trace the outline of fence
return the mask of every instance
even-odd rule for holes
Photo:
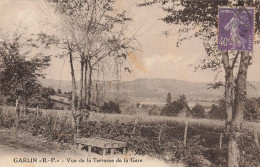
[[[227,133],[224,133],[224,121],[218,120],[203,119],[181,118],[172,117],[156,116],[141,116],[131,115],[111,114],[91,113],[88,120],[100,122],[102,121],[112,123],[118,122],[125,123],[133,122],[134,126],[132,132],[135,133],[137,128],[146,128],[146,130],[142,130],[142,133],[149,137],[153,138],[157,138],[159,142],[161,141],[164,133],[174,132],[174,130],[178,129],[178,131],[183,130],[183,142],[184,146],[185,146],[189,137],[189,132],[200,132],[200,134],[206,134],[215,138],[218,138],[219,148],[223,148],[223,139]],[[31,112],[36,112],[36,118],[42,113],[46,115],[49,120],[51,116],[54,121],[53,128],[56,129],[60,120],[65,120],[65,125],[70,126],[73,122],[71,114],[69,111],[51,110],[45,110],[36,108],[38,109],[31,109],[30,108]],[[259,133],[260,127],[260,123],[248,122],[244,122],[242,129],[244,131],[240,135],[249,137],[253,140],[257,148],[260,150],[259,138],[260,132]],[[154,129],[155,126],[144,126],[145,123],[153,123],[158,125],[158,129]],[[168,122],[178,124],[174,126],[167,126]],[[5,109],[12,111],[13,107],[8,107]],[[152,128],[149,134],[147,129]]]
[[[219,148],[221,149],[223,146],[223,139],[227,134],[224,129],[219,130],[219,132],[214,131],[210,130],[204,130],[197,127],[188,123],[190,122],[186,120],[185,122],[185,126],[181,125],[173,126],[175,127],[165,125],[163,124],[159,124],[158,127],[157,133],[153,132],[157,129],[154,129],[154,126],[148,126],[140,125],[141,128],[145,128],[147,129],[151,128],[150,132],[141,132],[146,135],[142,135],[145,136],[152,138],[158,138],[158,142],[160,142],[162,137],[162,134],[165,133],[164,131],[168,129],[168,131],[170,130],[173,134],[175,129],[183,129],[183,145],[186,146],[187,140],[189,138],[188,133],[188,131],[199,132],[201,133],[199,134],[206,134],[209,136],[217,137],[219,142]],[[242,132],[238,135],[242,136],[246,136],[252,139],[255,143],[255,144],[259,151],[260,151],[259,137],[260,133],[260,123],[258,124],[258,128],[254,129],[253,135],[247,132]],[[138,120],[137,118],[134,122],[133,134],[134,132],[135,134],[136,129],[138,126]],[[153,135],[156,134],[157,134],[157,136]]]

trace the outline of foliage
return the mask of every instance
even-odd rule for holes
[[[225,106],[225,102],[222,98],[220,101],[219,99],[219,104],[217,105],[213,104],[211,107],[211,109],[208,114],[211,119],[219,119],[223,120],[226,119]]]
[[[184,125],[172,122],[166,121],[160,123],[154,122],[141,122],[135,125],[134,121],[126,123],[120,123],[117,121],[112,123],[103,121],[99,122],[95,121],[85,120],[80,126],[80,137],[101,137],[114,140],[123,141],[128,143],[128,149],[136,154],[144,155],[148,155],[171,162],[181,162],[188,166],[206,166],[205,163],[209,166],[225,166],[227,159],[225,148],[227,147],[227,140],[224,136],[223,143],[223,148],[219,150],[219,129],[217,130],[211,127],[205,128],[205,127],[190,125],[188,126],[187,143],[186,147],[183,145]],[[61,118],[56,116],[51,115],[39,114],[37,118],[35,112],[28,112],[27,115],[20,120],[20,128],[28,131],[37,136],[42,136],[48,140],[46,141],[53,141],[69,143],[73,143],[73,136],[74,132],[70,123],[69,122],[68,117]],[[259,158],[257,150],[253,143],[253,139],[251,135],[243,135],[240,141],[241,150],[245,152],[245,153],[241,155],[241,161],[243,166],[257,166]],[[0,113],[0,119],[2,115],[4,121],[0,126],[10,125],[8,123],[14,115],[12,116],[9,111],[8,114]],[[161,139],[159,142],[159,132],[162,127]],[[135,132],[133,132],[134,127],[136,127]]]
[[[251,99],[247,99],[246,102],[246,110],[244,114],[244,118],[247,120],[252,121],[260,121],[260,98],[249,98]]]
[[[140,103],[136,103],[136,108],[139,108],[140,107]]]
[[[55,95],[56,93],[55,89],[54,89],[51,87],[42,87],[42,96],[46,97],[50,95]]]
[[[152,105],[148,111],[148,115],[159,115],[160,113],[160,107],[159,107],[155,105],[153,105],[153,107]]]
[[[224,66],[225,78],[225,111],[227,114],[227,122],[231,127],[227,126],[227,131],[231,131],[232,135],[229,135],[228,156],[228,166],[239,166],[240,158],[238,144],[238,137],[237,133],[240,131],[243,119],[244,109],[245,111],[246,88],[246,84],[248,68],[252,63],[252,56],[247,52],[242,52],[236,51],[238,53],[218,50],[217,29],[218,23],[218,19],[217,15],[219,6],[232,6],[232,0],[208,1],[193,1],[179,0],[181,1],[168,0],[162,1],[156,0],[152,2],[145,2],[139,6],[144,6],[156,3],[162,3],[164,12],[165,10],[168,15],[163,19],[166,23],[179,24],[184,27],[179,30],[180,34],[180,37],[178,41],[177,46],[184,40],[195,38],[199,38],[203,40],[204,48],[208,56],[202,60],[201,65],[197,68],[204,69],[210,69],[214,71],[221,72],[221,67]],[[260,28],[260,23],[259,16],[260,12],[259,7],[260,1],[246,1],[238,0],[237,6],[246,11],[245,6],[255,7],[255,16],[254,36],[259,42]],[[237,76],[234,74],[234,69],[238,67]],[[240,52],[241,54],[240,61],[237,60]]]
[[[61,89],[57,89],[57,94],[62,94],[62,93]]]
[[[104,104],[101,108],[100,112],[107,113],[121,113],[121,111],[118,104],[112,101],[108,101],[110,102],[104,102]]]
[[[172,97],[170,92],[168,92],[166,100],[166,105],[170,105],[172,100]]]
[[[48,88],[44,87],[41,87],[37,95],[38,96],[34,96],[30,99],[31,100],[27,102],[27,107],[35,108],[38,107],[42,109],[53,109],[54,103],[51,99],[50,96],[55,94],[56,93],[54,89],[49,87]]]
[[[181,45],[183,41],[192,39],[193,38],[198,38],[203,40],[203,45],[207,54],[205,58],[201,60],[201,64],[195,69],[210,69],[216,72],[221,72],[221,58],[222,54],[217,48],[217,39],[218,17],[218,6],[227,6],[229,1],[228,0],[206,1],[193,1],[179,0],[181,1],[166,0],[162,1],[158,0],[152,1],[146,1],[142,3],[139,3],[139,6],[148,6],[153,4],[158,3],[162,4],[162,9],[166,12],[166,16],[162,19],[165,23],[169,24],[184,25],[179,31],[179,38],[177,43],[177,47]],[[239,5],[243,6],[244,2],[246,6],[255,7],[255,36],[258,36],[255,41],[256,44],[260,43],[259,39],[260,35],[260,20],[258,19],[260,15],[260,1],[244,1],[239,0]],[[230,56],[232,60],[235,59],[235,52]]]
[[[100,75],[105,75],[104,71],[114,67],[117,80],[119,76],[119,67],[125,62],[127,55],[135,50],[135,48],[132,43],[137,40],[134,35],[129,37],[127,26],[131,19],[127,17],[126,11],[115,10],[115,1],[107,0],[98,1],[94,0],[85,1],[79,0],[70,1],[58,0],[54,1],[48,0],[55,13],[59,15],[60,21],[58,26],[61,28],[57,29],[64,35],[64,38],[50,35],[43,33],[39,34],[40,41],[46,45],[46,47],[54,46],[63,52],[59,57],[70,56],[70,62],[73,85],[73,101],[75,101],[76,91],[74,70],[75,71],[73,63],[76,59],[80,61],[80,70],[79,103],[78,109],[81,109],[85,102],[89,105],[93,102],[92,90],[97,91],[96,93],[97,97],[95,99],[99,102],[101,92],[97,87],[93,90],[92,79],[94,78],[99,80]],[[109,73],[113,75],[115,73]]]
[[[204,106],[199,105],[201,104],[197,104],[192,108],[191,113],[191,114],[193,117],[200,118],[204,118],[205,116],[205,111],[203,107]]]
[[[172,116],[179,116],[177,115],[181,113],[181,111],[188,112],[184,110],[186,109],[189,110],[188,104],[186,98],[186,96],[185,95],[181,95],[176,101],[174,101],[167,105],[162,109],[161,115]]]
[[[15,120],[15,115],[14,115],[10,112],[4,112],[2,108],[0,108],[0,126],[7,128],[10,128],[14,126]]]
[[[24,37],[23,34],[15,33],[14,32],[13,36],[9,36],[9,34],[1,34],[0,45],[0,53],[1,57],[0,66],[1,67],[0,74],[0,80],[1,92],[5,95],[10,96],[10,99],[13,100],[21,98],[26,102],[33,96],[39,92],[41,86],[37,79],[40,77],[44,77],[44,74],[42,72],[43,69],[49,66],[50,56],[44,56],[41,54],[36,54],[31,51],[32,45],[35,46],[35,44],[32,44],[32,39]],[[26,41],[23,39],[26,38]]]

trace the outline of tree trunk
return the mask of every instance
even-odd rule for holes
[[[250,59],[249,52],[242,52],[239,66],[238,73],[235,83],[236,83],[235,91],[235,95],[234,108],[232,117],[233,117],[231,122],[230,133],[228,144],[228,166],[231,167],[239,167],[240,156],[240,152],[238,146],[238,141],[243,121],[243,115],[245,110],[246,96],[246,89],[247,75],[248,67],[250,63]]]
[[[98,83],[96,83],[96,104],[99,105],[100,105],[100,96]]]
[[[88,87],[87,83],[88,71],[88,57],[85,61],[85,69],[84,84],[84,88],[83,93],[84,91],[83,98],[83,106],[84,104],[84,107],[87,102],[87,97]]]
[[[76,108],[76,82],[73,63],[72,51],[70,50],[69,54],[70,58],[70,65],[71,71],[72,83],[71,92],[72,90],[72,95],[71,106],[73,118],[72,125],[76,133],[78,134],[78,128]]]
[[[100,103],[100,98],[99,85],[99,81],[100,83],[99,78],[100,73],[99,62],[97,65],[97,78],[98,82],[97,80],[95,87],[96,87],[96,103],[99,107]]]
[[[230,125],[232,118],[233,103],[234,97],[233,99],[234,93],[233,94],[234,87],[233,89],[234,85],[233,70],[230,66],[229,63],[229,58],[228,51],[223,51],[223,53],[222,62],[224,67],[225,73],[225,104],[226,122],[225,120],[226,128],[226,132],[229,132]]]
[[[242,52],[241,57],[238,73],[236,80],[235,95],[235,103],[234,107],[233,120],[232,124],[237,125],[235,126],[240,126],[240,125],[243,121],[243,116],[245,108],[246,98],[246,91],[247,75],[248,67],[250,63],[250,57],[249,52]]]
[[[88,60],[89,71],[89,75],[88,90],[88,105],[90,105],[91,95],[92,80],[92,69],[90,60]]]
[[[82,94],[83,96],[83,87],[84,73],[84,66],[85,64],[83,56],[81,59],[81,68],[80,77],[81,75],[80,80],[80,93],[79,91],[80,94],[78,103],[78,107],[81,112],[82,106],[82,102],[83,98]]]
[[[71,52],[69,53],[70,59],[71,74],[72,80],[72,85],[71,89],[72,93],[71,108],[73,112],[74,111],[76,110],[75,103],[76,105],[76,82],[74,70],[73,61],[72,53]]]
[[[14,126],[18,127],[19,125],[20,114],[19,103],[20,98],[19,96],[16,100],[15,111],[17,119],[16,125]]]

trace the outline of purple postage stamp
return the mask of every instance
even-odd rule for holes
[[[218,49],[221,50],[232,50],[247,51],[251,51],[253,50],[254,34],[254,9],[252,8],[243,8],[245,7],[237,8],[223,7],[219,7],[219,14],[218,35]]]

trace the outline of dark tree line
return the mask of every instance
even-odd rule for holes
[[[1,94],[7,96],[10,102],[15,102],[15,110],[19,121],[19,107],[18,109],[20,103],[26,106],[34,99],[40,96],[41,86],[38,79],[44,77],[43,70],[48,67],[51,59],[50,55],[45,55],[41,52],[40,48],[40,44],[34,39],[32,35],[28,35],[25,33],[17,30],[13,33],[7,33],[1,32],[0,35],[0,86]]]

